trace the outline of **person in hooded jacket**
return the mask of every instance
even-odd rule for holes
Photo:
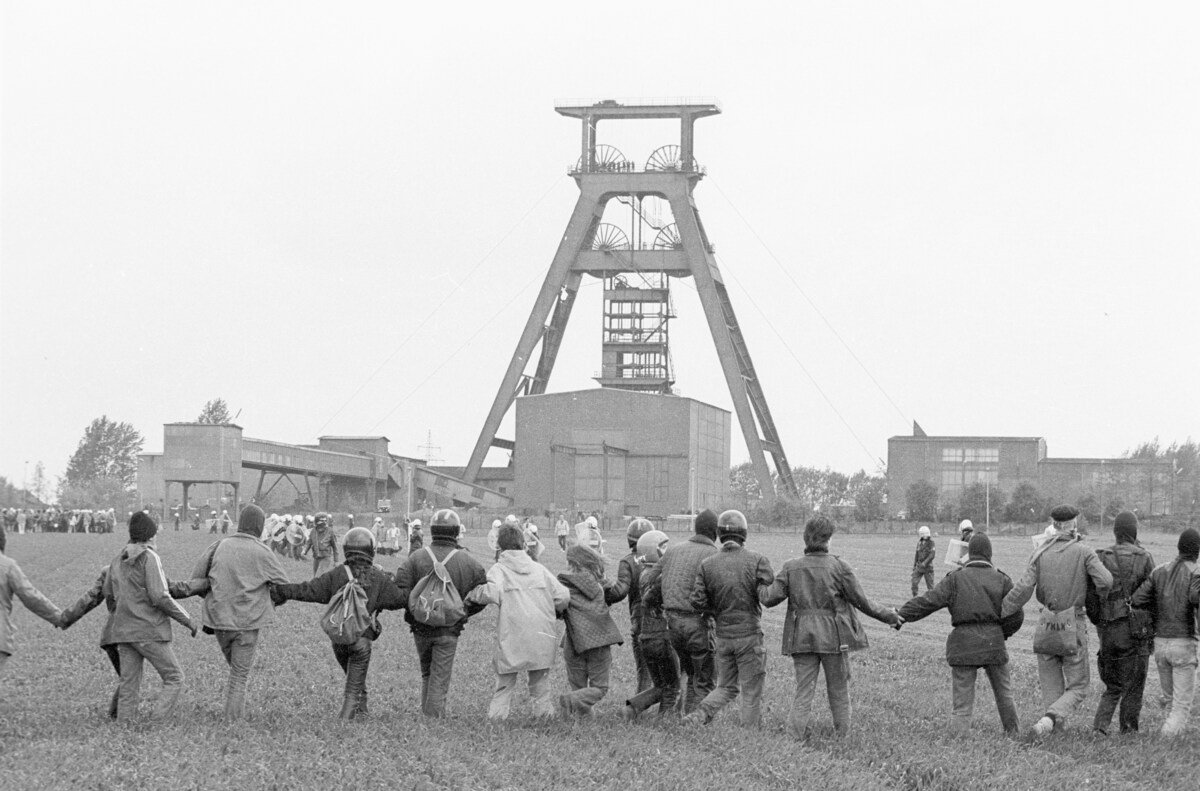
[[[467,600],[468,593],[487,582],[486,573],[481,564],[468,552],[459,549],[457,541],[461,525],[460,516],[451,509],[442,509],[433,514],[430,527],[431,543],[427,548],[411,553],[395,573],[396,584],[407,602],[416,584],[434,570],[434,559],[443,563],[458,594],[464,600],[465,616],[460,622],[446,626],[433,626],[417,621],[407,608],[404,615],[414,638],[422,675],[421,710],[426,716],[443,717],[459,638],[469,617],[483,610],[485,606]]]
[[[595,705],[607,694],[612,661],[611,646],[623,644],[623,638],[609,611],[609,606],[623,598],[604,576],[604,560],[597,552],[583,545],[575,545],[567,549],[568,572],[558,574],[558,579],[570,592],[569,606],[565,614],[566,629],[562,642],[563,654],[570,691],[559,696],[559,706],[564,714],[590,715]]]
[[[57,624],[64,632],[85,615],[106,601],[104,594],[104,585],[108,572],[108,566],[102,568],[93,586],[71,605],[63,610]],[[100,637],[100,647],[104,651],[119,679],[121,670],[119,649],[111,636],[115,606],[108,606],[108,615]],[[173,599],[181,599],[203,594],[204,589],[196,584],[197,580],[172,582],[168,579],[168,592]],[[118,715],[119,685],[113,692],[107,712],[109,718],[116,719]]]
[[[306,582],[272,585],[269,590],[273,603],[278,606],[289,600],[327,604],[353,577],[366,592],[366,607],[372,618],[372,626],[355,643],[347,645],[331,643],[335,658],[346,675],[340,720],[347,721],[368,714],[367,679],[373,644],[383,630],[377,616],[381,610],[397,610],[406,606],[406,598],[391,576],[374,564],[375,540],[369,529],[360,527],[347,532],[343,543],[344,563]]]
[[[1135,514],[1124,510],[1116,516],[1113,529],[1116,542],[1113,546],[1098,550],[1096,555],[1113,576],[1113,587],[1103,599],[1090,587],[1084,605],[1089,618],[1096,627],[1100,645],[1097,657],[1099,674],[1105,686],[1093,723],[1094,733],[1107,734],[1114,713],[1120,705],[1119,726],[1121,733],[1138,732],[1145,682],[1154,641],[1148,614],[1133,611],[1129,604],[1132,595],[1149,577],[1155,565],[1152,557],[1137,541],[1138,520]]]
[[[918,593],[920,580],[925,580],[926,591],[932,590],[934,583],[934,575],[933,566],[936,553],[934,544],[929,526],[921,526],[918,531],[919,538],[915,553],[911,579],[911,596],[916,597]]]
[[[0,674],[15,648],[15,638],[16,629],[11,620],[12,602],[14,595],[22,601],[29,610],[54,625],[58,625],[61,613],[57,606],[41,593],[31,584],[15,561],[11,559],[5,554],[7,534],[0,529]]]
[[[804,533],[804,557],[788,560],[769,587],[760,591],[760,602],[769,608],[787,600],[782,647],[783,654],[791,656],[795,667],[796,693],[787,726],[794,738],[802,740],[808,736],[812,700],[819,671],[823,670],[835,729],[838,735],[848,734],[851,722],[851,706],[849,696],[850,665],[849,652],[868,648],[868,641],[854,610],[899,629],[901,621],[896,612],[877,605],[867,598],[848,563],[829,553],[829,542],[836,528],[830,519],[820,515],[806,522]]]
[[[269,586],[290,583],[287,574],[278,558],[259,538],[263,530],[266,515],[257,505],[249,504],[240,512],[236,534],[212,544],[196,564],[191,576],[207,589],[202,608],[203,629],[206,633],[214,634],[230,670],[227,682],[224,715],[227,719],[241,718],[244,714],[246,689],[261,631],[272,622],[273,610]]]
[[[556,613],[566,610],[571,596],[567,588],[544,566],[530,559],[524,550],[522,532],[519,527],[503,525],[498,532],[497,542],[501,558],[487,571],[487,582],[468,594],[466,601],[481,605],[498,604],[496,640],[493,662],[497,680],[488,711],[488,719],[500,722],[508,718],[519,672],[527,672],[530,697],[534,715],[547,718],[555,716],[555,707],[552,701],[549,674],[557,649]]]
[[[654,683],[643,654],[639,637],[641,626],[641,607],[640,578],[643,568],[639,560],[638,543],[642,535],[653,530],[653,524],[647,519],[639,517],[632,519],[627,529],[627,540],[630,552],[618,561],[617,579],[612,592],[617,597],[614,602],[627,598],[630,616],[630,640],[637,677],[637,685],[636,692],[640,693],[653,687]]]
[[[199,631],[200,621],[192,616],[172,598],[159,556],[153,547],[158,525],[149,514],[140,511],[132,513],[129,523],[129,543],[110,564],[103,585],[103,592],[112,615],[109,637],[118,648],[120,664],[120,683],[118,695],[118,722],[129,722],[137,716],[144,662],[149,661],[162,678],[163,688],[153,712],[155,718],[165,717],[173,711],[182,690],[184,675],[170,644],[172,638],[171,619],[183,624],[194,637]]]
[[[953,628],[946,642],[946,659],[952,674],[952,732],[963,733],[969,731],[974,702],[977,671],[982,669],[986,674],[994,695],[1002,726],[1006,734],[1014,737],[1019,731],[1019,721],[1013,697],[1005,641],[1018,631],[1023,622],[1023,610],[1018,610],[1004,620],[1000,615],[1003,598],[1013,586],[1009,577],[993,566],[991,542],[987,535],[975,531],[968,543],[968,559],[962,568],[952,571],[923,596],[912,599],[899,609],[898,615],[904,622],[919,620],[943,608],[949,609]]]
[[[1155,639],[1155,660],[1167,715],[1160,734],[1169,738],[1180,735],[1186,726],[1194,699],[1197,673],[1198,618],[1200,605],[1200,532],[1193,528],[1188,528],[1181,532],[1177,545],[1179,555],[1173,561],[1156,567],[1146,581],[1135,592],[1131,600],[1132,608],[1153,612]]]

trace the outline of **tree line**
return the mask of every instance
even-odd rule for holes
[[[778,492],[774,502],[770,507],[763,505],[762,490],[749,461],[730,468],[730,493],[732,501],[752,522],[776,526],[801,524],[814,513],[819,512],[860,522],[877,521],[886,516],[886,478],[882,475],[868,473],[862,469],[850,475],[828,468],[799,466],[792,469],[793,478],[797,486],[798,496]]]

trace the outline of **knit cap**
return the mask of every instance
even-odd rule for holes
[[[248,504],[242,510],[239,516],[237,532],[249,534],[257,537],[261,535],[265,517],[263,510],[254,504]]]
[[[694,532],[698,535],[703,535],[715,541],[717,537],[718,517],[716,513],[710,509],[706,509],[696,516],[694,527]]]
[[[1182,532],[1178,541],[1178,549],[1180,556],[1192,561],[1197,561],[1200,556],[1200,531],[1189,527]]]
[[[1137,541],[1138,525],[1138,521],[1136,515],[1128,511],[1122,511],[1117,516],[1115,520],[1113,530],[1118,543],[1133,543]]]
[[[991,562],[992,556],[992,546],[990,540],[986,534],[976,532],[972,536],[968,544],[968,561],[980,560]]]
[[[150,515],[143,511],[137,511],[132,514],[128,524],[130,543],[143,543],[148,541],[154,537],[158,529],[157,523]]]

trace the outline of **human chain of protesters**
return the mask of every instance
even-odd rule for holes
[[[900,608],[885,608],[868,599],[849,564],[829,552],[836,525],[821,515],[804,525],[804,555],[787,561],[776,574],[766,557],[746,547],[749,529],[743,513],[704,511],[694,519],[694,534],[677,546],[645,519],[633,519],[627,530],[630,552],[618,561],[616,580],[609,580],[595,523],[576,525],[576,542],[562,542],[569,570],[555,576],[537,560],[542,544],[513,518],[492,526],[497,562],[487,570],[460,544],[464,527],[453,509],[437,510],[430,523],[431,544],[414,548],[393,575],[375,565],[379,526],[350,528],[341,544],[342,564],[327,514],[318,514],[304,546],[314,557],[314,578],[293,584],[269,544],[278,527],[255,505],[242,509],[235,533],[208,546],[186,581],[168,581],[155,548],[156,521],[145,511],[130,515],[128,543],[79,600],[63,612],[32,586],[0,546],[0,671],[15,649],[10,614],[14,594],[39,616],[65,630],[103,601],[109,612],[100,641],[120,679],[108,713],[120,722],[136,719],[144,661],[150,661],[164,683],[152,716],[169,716],[183,687],[183,673],[171,647],[173,619],[190,631],[214,634],[229,668],[224,714],[241,718],[259,632],[270,623],[273,608],[291,600],[327,604],[320,623],[346,676],[340,719],[351,720],[367,714],[367,675],[381,610],[402,610],[413,636],[422,678],[421,711],[432,718],[444,716],[458,639],[471,616],[497,604],[491,720],[507,719],[520,672],[526,674],[534,716],[587,716],[609,690],[613,647],[624,640],[608,608],[628,600],[637,686],[621,712],[632,721],[651,708],[695,726],[708,725],[723,707],[737,700],[741,725],[758,728],[766,674],[761,609],[787,603],[781,651],[795,663],[796,693],[786,726],[796,739],[808,738],[815,683],[823,671],[835,730],[840,736],[851,729],[850,653],[869,647],[858,612],[896,628],[948,608],[953,626],[945,647],[951,673],[953,728],[969,729],[978,670],[988,676],[1005,733],[1019,733],[1005,642],[1023,626],[1025,603],[1035,595],[1041,606],[1033,639],[1042,701],[1030,733],[1040,739],[1062,729],[1089,691],[1089,622],[1098,630],[1098,667],[1105,689],[1091,729],[1106,735],[1117,710],[1120,732],[1137,731],[1150,655],[1155,658],[1167,713],[1162,735],[1180,735],[1189,717],[1197,675],[1200,531],[1183,530],[1176,559],[1158,566],[1137,541],[1138,519],[1126,511],[1114,521],[1114,545],[1094,552],[1077,533],[1078,509],[1062,505],[1052,512],[1053,523],[1016,583],[993,565],[990,539],[964,522],[958,568],[931,585],[932,539],[922,528],[914,564],[913,598]],[[554,697],[548,673],[560,649],[566,666],[568,690]],[[202,616],[196,619],[176,600],[203,595]]]

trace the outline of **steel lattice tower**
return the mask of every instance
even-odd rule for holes
[[[796,494],[793,476],[719,268],[692,195],[704,172],[693,159],[695,120],[720,113],[717,103],[620,103],[608,100],[591,104],[568,102],[555,104],[558,114],[582,120],[582,155],[570,172],[581,192],[472,453],[464,477],[474,483],[492,446],[515,451],[515,443],[495,435],[517,396],[544,394],[584,274],[605,280],[604,367],[598,381],[605,386],[669,393],[672,377],[665,327],[671,308],[665,285],[670,277],[693,277],[761,492],[769,505],[775,493],[765,455],[771,454],[782,492]],[[679,119],[680,143],[658,147],[641,169],[610,146],[597,145],[597,127],[601,120]],[[675,222],[661,231],[651,246],[634,246],[615,235],[613,226],[601,222],[609,200],[621,200],[637,211],[643,199],[657,197],[668,203]],[[640,336],[619,337],[611,331],[610,299],[665,305],[660,333],[649,327]],[[540,351],[533,373],[525,372],[540,343]],[[625,349],[638,364],[620,365]],[[640,293],[630,294],[631,282],[641,283]]]

